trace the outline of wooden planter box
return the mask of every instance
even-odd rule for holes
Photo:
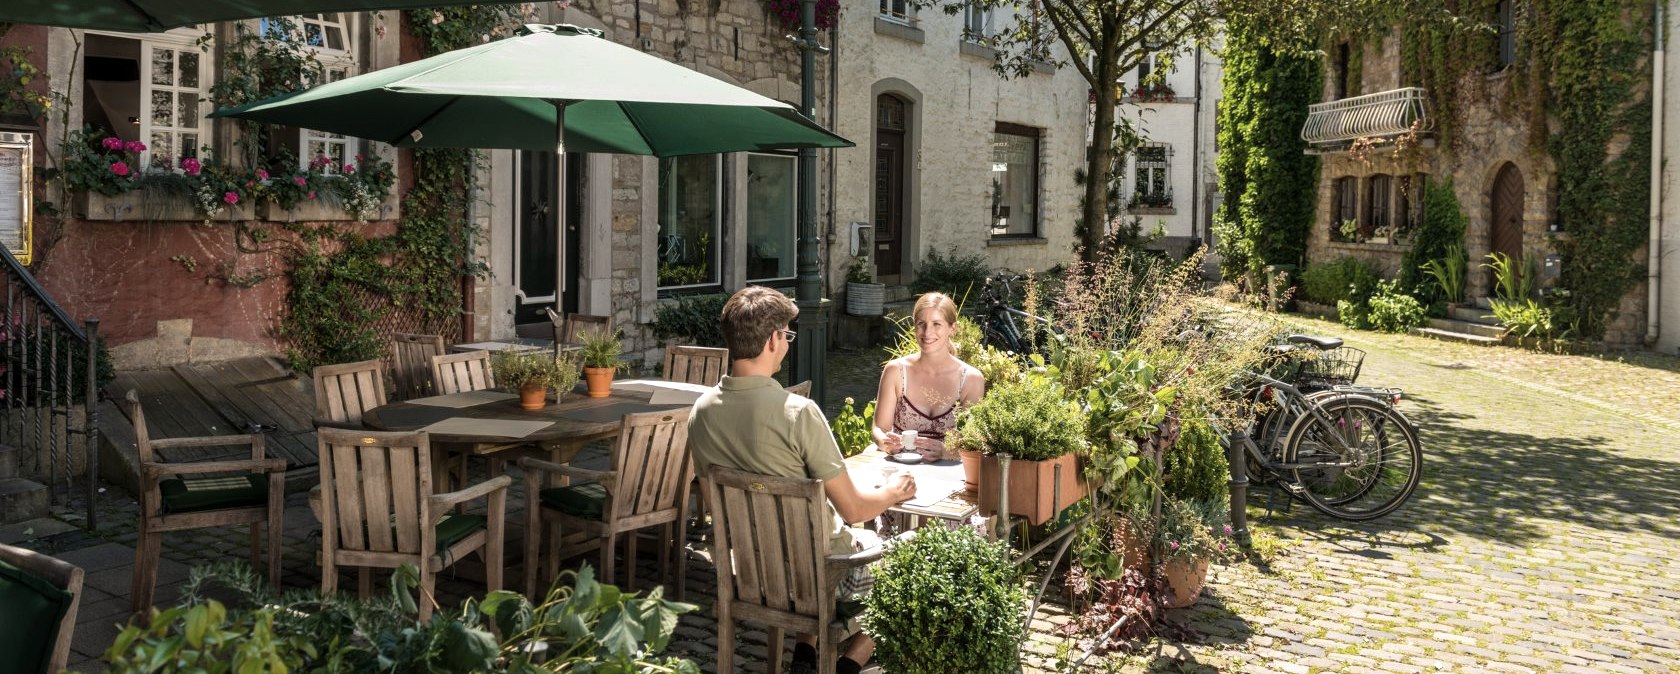
[[[202,222],[205,218],[189,200],[178,195],[153,192],[141,189],[114,196],[108,196],[96,193],[81,193],[72,198],[73,210],[77,216],[89,221],[173,221]],[[252,220],[252,210],[250,204],[242,202],[234,206],[224,206],[222,212],[213,221]]]
[[[1008,515],[1021,515],[1034,525],[1044,523],[1084,497],[1087,490],[1079,471],[1079,463],[1076,455],[1069,453],[1052,459],[1037,461],[1012,459],[1009,468]],[[981,460],[978,497],[981,513],[989,516],[998,512],[1002,476],[998,459],[993,455],[986,455]],[[1057,469],[1058,465],[1060,477],[1059,498],[1057,487]]]
[[[258,209],[259,216],[266,221],[287,223],[296,222],[348,221],[356,218],[340,206],[329,204],[318,198],[300,202],[291,209],[285,209],[271,202],[262,203]]]

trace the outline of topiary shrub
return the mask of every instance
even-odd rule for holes
[[[1026,635],[1022,614],[1027,595],[1005,544],[986,540],[972,529],[931,526],[917,530],[913,539],[892,544],[875,570],[875,585],[865,601],[867,610],[861,618],[865,629],[876,641],[875,656],[884,671],[929,674],[1002,673],[1018,671],[1018,647]]]
[[[1335,305],[1344,300],[1359,301],[1369,297],[1380,277],[1372,267],[1363,261],[1353,257],[1344,257],[1335,261],[1311,264],[1302,272],[1298,295],[1302,299],[1326,305]]]
[[[1197,418],[1186,418],[1181,420],[1178,440],[1162,455],[1163,492],[1166,497],[1189,502],[1228,502],[1230,477],[1228,461],[1216,433],[1206,420]]]

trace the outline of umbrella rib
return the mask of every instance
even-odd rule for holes
[[[416,124],[407,132],[387,143],[396,146],[402,141],[403,137],[413,137],[416,132],[421,132],[422,138],[424,134],[420,129],[461,100],[462,96],[454,96],[447,101],[444,105],[439,106]],[[419,138],[413,139],[418,142]]]
[[[134,0],[123,0],[125,5],[129,6],[135,13],[142,17],[146,24],[154,31],[161,32],[167,29],[156,16],[153,15],[142,7]]]
[[[618,102],[616,103],[625,114],[625,116],[635,129],[637,134],[647,145],[651,154],[657,157],[661,156],[653,146],[651,139],[633,111],[625,106],[624,102]]]

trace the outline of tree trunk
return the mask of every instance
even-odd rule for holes
[[[1108,68],[1099,68],[1098,75],[1105,85],[1097,87],[1092,132],[1092,151],[1088,154],[1083,215],[1084,230],[1081,242],[1081,258],[1087,262],[1096,261],[1107,233],[1108,215],[1107,197],[1113,147],[1114,121],[1118,84]]]

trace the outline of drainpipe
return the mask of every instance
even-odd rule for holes
[[[1652,136],[1650,179],[1650,201],[1649,214],[1647,328],[1645,344],[1655,345],[1660,333],[1661,295],[1660,287],[1661,277],[1662,215],[1663,127],[1664,99],[1664,15],[1663,0],[1654,0],[1655,20],[1655,37],[1652,56]]]

